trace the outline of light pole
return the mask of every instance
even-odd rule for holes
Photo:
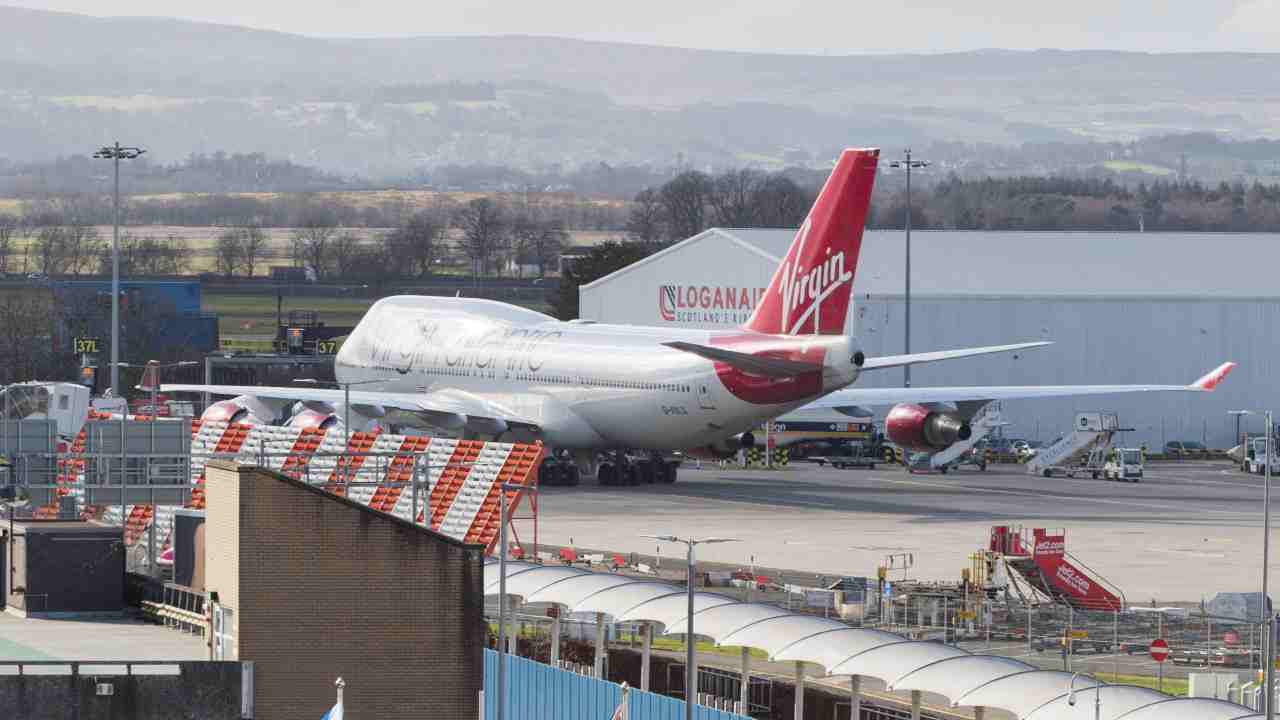
[[[911,288],[911,223],[912,215],[911,192],[911,170],[924,168],[929,166],[930,162],[912,159],[912,152],[908,147],[905,151],[903,160],[890,161],[887,167],[906,170],[906,205],[905,228],[905,273],[904,318],[905,323],[904,336],[904,354],[910,355]],[[904,368],[904,387],[911,387],[911,367],[908,363]]]
[[[1271,720],[1274,716],[1274,695],[1275,647],[1272,615],[1268,606],[1269,541],[1270,521],[1270,490],[1272,470],[1273,436],[1272,411],[1264,411],[1265,450],[1264,477],[1264,506],[1260,617],[1262,629],[1262,659],[1265,663],[1263,697],[1266,719]],[[1231,411],[1237,416],[1256,414],[1256,411],[1246,410]]]
[[[1075,695],[1074,684],[1080,673],[1074,673],[1070,679],[1069,683],[1068,706],[1075,707]],[[1094,705],[1095,711],[1094,716],[1096,720],[1100,720],[1100,691],[1101,683],[1095,679],[1095,701]]]
[[[507,535],[508,510],[507,491],[525,489],[523,485],[502,482],[499,486],[500,492],[499,565],[499,618],[498,641],[497,700],[496,720],[504,720],[506,693],[505,675],[506,671],[506,606],[507,602],[506,589]],[[559,642],[558,636],[552,641]]]
[[[135,159],[147,151],[141,148],[121,146],[118,141],[111,146],[103,147],[92,155],[98,159],[109,159],[113,161],[114,171],[113,235],[112,244],[112,285],[111,324],[111,388],[113,395],[119,394],[119,291],[119,226],[120,222],[119,179],[119,170],[120,160],[128,160]]]
[[[697,684],[695,655],[694,618],[695,592],[694,588],[695,566],[694,548],[698,545],[737,542],[737,539],[729,538],[711,537],[700,539],[682,538],[671,535],[642,535],[641,537],[665,542],[682,543],[687,546],[687,605],[686,628],[686,677],[685,681],[686,709],[685,716],[686,720],[693,720],[693,708],[696,701]],[[743,683],[748,682],[748,678],[742,678]]]

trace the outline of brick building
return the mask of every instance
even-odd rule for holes
[[[254,661],[256,717],[274,720],[316,720],[333,702],[335,677],[344,677],[347,718],[476,718],[483,677],[483,547],[460,542],[264,469],[215,460],[207,466],[206,587],[230,613],[226,620],[223,659]]]

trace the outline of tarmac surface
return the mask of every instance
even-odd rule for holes
[[[209,656],[204,638],[162,626],[124,618],[64,619],[46,619],[22,618],[0,611],[0,659],[7,662],[28,661],[110,661],[124,659],[132,661],[160,661],[207,660]],[[24,669],[25,674],[67,673],[65,668],[28,667]],[[0,663],[0,674],[17,674],[17,668]],[[146,667],[135,668],[135,675],[149,672]]]
[[[1046,478],[1026,474],[1020,466],[990,466],[986,472],[965,468],[943,475],[909,474],[899,467],[839,470],[800,463],[775,471],[685,465],[676,484],[605,488],[587,483],[575,488],[548,488],[541,490],[539,544],[663,555],[675,564],[683,560],[684,546],[657,544],[641,535],[714,536],[736,538],[741,542],[701,546],[699,560],[785,569],[809,574],[873,576],[888,554],[910,553],[914,560],[910,578],[957,581],[971,554],[985,547],[991,525],[1066,528],[1067,550],[1099,575],[1121,587],[1130,603],[1196,603],[1223,591],[1256,591],[1260,582],[1262,531],[1262,478],[1244,474],[1225,461],[1149,463],[1142,483],[1119,483],[1089,478]]]

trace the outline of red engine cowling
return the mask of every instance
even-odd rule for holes
[[[891,441],[905,449],[926,452],[934,452],[942,450],[957,442],[971,437],[971,428],[967,421],[949,413],[932,411],[920,405],[908,404],[901,404],[893,407],[887,415],[885,425],[887,435]]]
[[[328,428],[340,422],[334,413],[304,407],[287,421],[286,426],[297,428]]]
[[[207,421],[220,421],[230,423],[243,423],[258,424],[262,422],[251,410],[242,403],[240,398],[221,401],[210,404],[202,414],[201,419]]]

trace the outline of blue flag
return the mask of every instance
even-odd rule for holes
[[[343,720],[344,715],[343,704],[338,701],[320,720]]]

